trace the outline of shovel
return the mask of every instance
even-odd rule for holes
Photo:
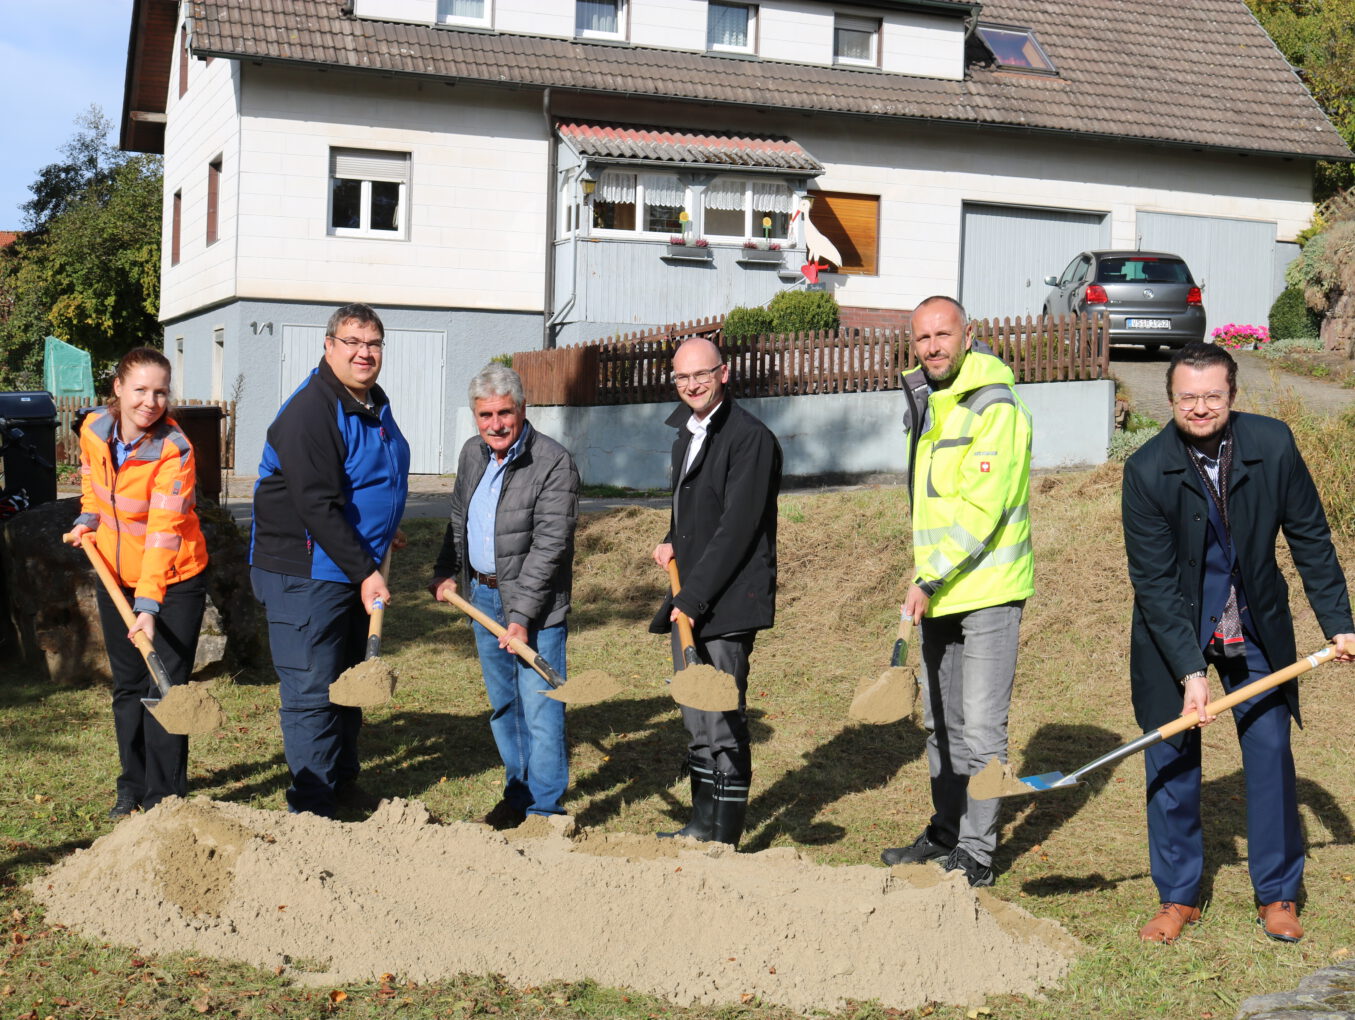
[[[672,676],[670,694],[678,704],[697,710],[717,712],[736,711],[739,707],[739,691],[734,677],[711,666],[700,663],[696,652],[691,624],[686,614],[679,611],[677,615],[678,632],[684,665]],[[669,559],[667,566],[672,593],[675,597],[680,592],[680,580],[676,559]]]
[[[546,681],[550,689],[539,693],[562,703],[580,705],[597,703],[617,693],[620,685],[600,670],[584,670],[568,682],[536,651],[528,643],[510,637],[510,648]],[[506,628],[455,592],[449,592],[444,599],[465,613],[497,637],[502,638],[507,632]]]
[[[168,672],[151,639],[144,631],[137,631],[133,639],[146,664],[160,696],[156,698],[142,698],[141,702],[169,734],[192,735],[213,731],[225,722],[225,715],[216,699],[195,684],[172,686]],[[81,544],[109,596],[129,630],[136,624],[136,616],[106,560],[95,544],[91,532],[81,536]]]
[[[875,681],[863,680],[849,708],[848,716],[853,721],[878,725],[890,724],[911,715],[918,696],[918,685],[912,671],[902,668],[908,653],[908,645],[913,626],[911,617],[901,614],[898,635],[894,645],[889,667]]]
[[[1010,770],[995,759],[970,780],[968,791],[970,796],[978,800],[1020,795],[1068,788],[1079,785],[1081,777],[1095,769],[1137,753],[1163,740],[1192,728],[1200,723],[1198,714],[1192,713],[1177,718],[1157,729],[1151,730],[1066,775],[1060,772],[1051,772],[1017,779],[1010,776]],[[1329,660],[1336,654],[1336,648],[1329,646],[1269,675],[1252,682],[1206,705],[1206,714],[1216,715],[1304,673]]]
[[[379,598],[373,602],[369,619],[369,632],[363,661],[347,669],[329,686],[329,697],[332,704],[362,708],[379,706],[389,701],[396,687],[396,675],[394,669],[379,658],[385,605]],[[384,579],[388,575],[391,552],[389,546],[379,568]]]

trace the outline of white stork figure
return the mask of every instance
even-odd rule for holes
[[[813,223],[809,215],[814,201],[813,195],[806,194],[799,199],[798,208],[791,218],[791,224],[797,219],[803,217],[803,234],[806,246],[807,263],[817,264],[820,259],[824,259],[835,267],[840,267],[843,259],[836,247]]]

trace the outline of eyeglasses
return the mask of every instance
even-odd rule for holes
[[[1173,399],[1177,408],[1183,411],[1188,411],[1196,407],[1202,399],[1206,408],[1210,410],[1219,410],[1227,406],[1229,399],[1229,394],[1221,391],[1212,391],[1201,395],[1190,393],[1181,393],[1175,394]]]
[[[690,374],[682,373],[674,374],[672,378],[675,385],[679,388],[686,388],[691,385],[708,385],[724,365],[718,365],[708,369],[698,371]]]
[[[366,341],[349,337],[332,336],[328,337],[341,343],[351,352],[356,353],[360,348],[372,352],[380,353],[384,346],[384,340],[380,339],[371,341]]]

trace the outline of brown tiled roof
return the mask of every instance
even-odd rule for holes
[[[0,230],[0,249],[6,248],[15,243],[20,236],[20,232],[14,231]]]
[[[1059,70],[1058,78],[974,68],[968,80],[954,81],[639,47],[382,22],[343,16],[343,0],[193,0],[193,49],[201,55],[307,64],[513,85],[831,113],[956,122],[1320,158],[1352,158],[1348,149],[1241,0],[991,0],[983,5],[983,21],[1032,27]]]
[[[815,174],[823,173],[823,166],[798,143],[783,137],[757,137],[715,132],[702,133],[672,129],[566,121],[557,124],[558,131],[580,155],[700,165],[799,171]]]

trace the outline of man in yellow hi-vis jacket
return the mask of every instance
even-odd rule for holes
[[[920,366],[904,375],[915,568],[902,610],[920,627],[924,678],[924,716],[934,812],[929,825],[911,846],[884,850],[881,858],[890,865],[943,859],[946,870],[963,870],[971,886],[992,885],[999,800],[973,800],[967,794],[968,780],[994,758],[1006,762],[1008,719],[1023,601],[1033,593],[1033,563],[1028,512],[1031,435],[1030,413],[1015,394],[1012,371],[983,345],[976,347],[962,305],[947,296],[926,298],[912,313],[912,344]]]

